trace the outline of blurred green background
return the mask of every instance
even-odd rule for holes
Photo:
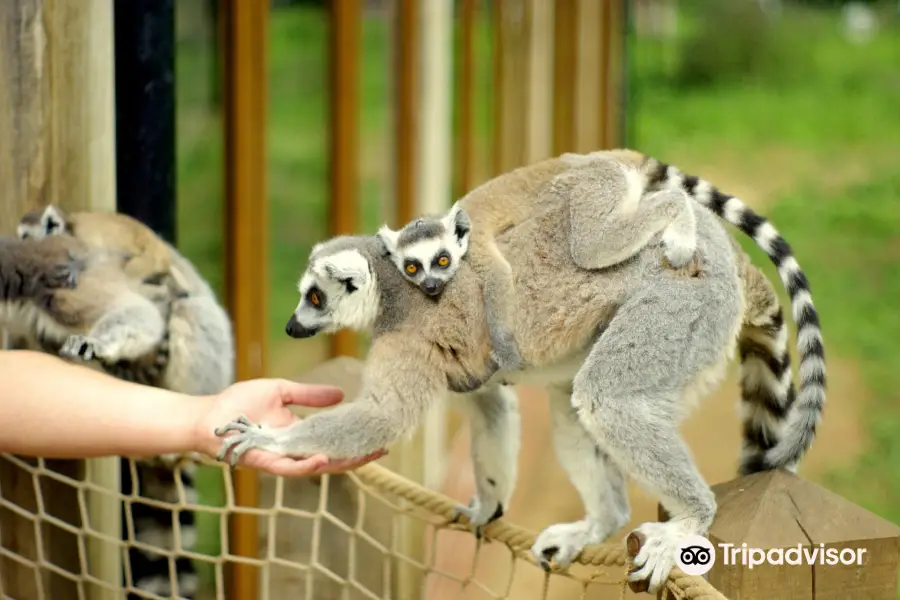
[[[806,2],[681,0],[667,19],[666,2],[640,2],[629,38],[628,145],[708,179],[727,192],[743,195],[786,235],[809,276],[822,318],[831,372],[841,373],[841,403],[851,403],[863,425],[864,439],[850,447],[850,440],[829,440],[836,462],[822,484],[900,524],[900,422],[894,377],[900,372],[900,267],[900,5],[897,1],[869,2],[871,14],[835,1]],[[274,2],[270,24],[268,164],[270,211],[270,372],[292,377],[326,356],[326,338],[287,340],[282,327],[297,300],[295,286],[311,245],[327,237],[327,148],[326,15],[320,2]],[[221,121],[211,14],[206,0],[182,0],[177,3],[178,184],[179,246],[217,286],[221,283],[223,182]],[[361,230],[373,231],[385,218],[391,172],[388,19],[381,2],[366,11],[361,54]],[[489,157],[491,80],[489,11],[483,5],[476,34],[477,142],[479,156]],[[740,240],[775,283],[779,281],[765,256],[744,238]],[[201,483],[207,501],[215,502],[220,494],[217,471]],[[205,550],[217,551],[217,536],[205,535]]]

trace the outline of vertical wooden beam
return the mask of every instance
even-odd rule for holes
[[[0,3],[0,139],[4,148],[0,155],[0,232],[11,233],[23,212],[50,203],[57,203],[70,210],[115,210],[115,128],[114,124],[112,0],[97,0],[87,3],[77,0],[21,0]],[[22,518],[5,508],[0,514],[0,543],[6,549],[36,563],[42,574],[7,559],[0,560],[0,577],[4,596],[20,599],[80,597],[79,588],[89,593],[97,590],[51,574],[44,568],[49,563],[74,575],[83,576],[76,537],[48,524],[37,512],[37,487],[46,514],[81,528],[78,497],[72,487],[47,478],[36,477],[5,459],[0,459],[0,492],[5,503],[10,503],[34,514],[34,521]],[[95,536],[87,541],[92,574],[113,584],[120,582],[119,553],[109,556]],[[105,488],[116,487],[118,468],[117,458],[93,460],[93,480]],[[46,468],[76,479],[84,478],[84,461],[46,461]],[[94,523],[94,530],[115,539],[119,536],[118,502],[114,502],[113,518],[104,523]],[[96,505],[87,510],[96,515]],[[22,459],[33,466],[36,460]],[[97,565],[99,556],[106,562]]]
[[[236,354],[236,376],[239,381],[266,375],[268,287],[268,196],[266,176],[266,150],[268,69],[267,55],[269,4],[268,0],[223,0],[222,14],[224,31],[225,183],[227,232],[226,247],[226,285],[229,310],[234,323]],[[257,558],[258,554],[258,528],[256,516],[234,514],[230,521],[229,552],[234,555]],[[259,575],[254,566],[232,564],[229,573],[228,595],[231,600],[249,600],[259,597]],[[239,468],[234,477],[235,501],[238,506],[257,506],[259,493],[257,472]]]
[[[603,123],[600,119],[603,93],[603,82],[600,76],[602,69],[597,69],[597,63],[605,60],[603,49],[603,29],[598,30],[598,25],[604,12],[608,10],[609,2],[598,2],[594,0],[578,0],[578,28],[576,32],[578,57],[576,71],[575,127],[573,150],[580,153],[584,153],[600,149],[603,143],[602,138]]]
[[[456,87],[456,100],[458,109],[457,144],[457,177],[452,195],[457,199],[472,189],[472,172],[472,162],[474,137],[473,132],[474,123],[473,116],[473,87],[474,73],[473,50],[474,45],[473,32],[477,10],[477,0],[461,0],[460,9],[460,39],[458,49],[459,76]]]
[[[526,9],[527,0],[503,0],[494,3],[495,17],[494,27],[497,52],[494,59],[496,72],[494,105],[495,123],[494,170],[497,174],[507,172],[525,163],[530,124],[526,121],[529,85],[528,53],[530,32],[530,11]]]
[[[492,0],[491,5],[492,63],[493,95],[491,99],[492,115],[492,146],[491,177],[502,173],[503,153],[503,98],[502,83],[504,79],[506,68],[504,57],[505,50],[503,36],[504,0]]]
[[[330,125],[330,231],[332,235],[350,234],[358,232],[359,160],[359,54],[361,32],[362,0],[330,0],[330,29],[329,33]],[[331,356],[356,356],[358,345],[357,336],[346,329],[331,336]]]
[[[529,125],[527,146],[526,163],[532,163],[551,156],[553,131],[553,65],[554,13],[552,4],[543,0],[528,0],[527,5],[528,15],[527,22],[530,26],[529,34],[528,79],[527,121]]]
[[[553,109],[554,119],[553,154],[557,155],[573,150],[575,139],[575,92],[578,57],[578,40],[574,32],[578,31],[578,21],[577,0],[557,0],[555,4],[554,31],[554,92]]]
[[[625,130],[626,110],[625,103],[628,75],[626,68],[626,58],[628,15],[628,0],[609,0],[603,3],[605,8],[601,25],[601,39],[605,40],[603,53],[605,70],[601,83],[604,96],[603,129],[603,143],[605,148],[620,147],[625,144]]]
[[[394,226],[400,226],[411,220],[415,216],[417,183],[416,172],[418,163],[416,159],[419,124],[419,98],[420,0],[397,0],[397,21],[395,45],[395,79],[397,88],[395,95],[396,117],[395,115],[396,139],[395,182],[396,196]]]

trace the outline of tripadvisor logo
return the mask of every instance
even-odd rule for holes
[[[738,545],[731,543],[721,543],[715,546],[706,538],[701,536],[690,536],[681,540],[676,550],[676,564],[688,575],[702,575],[708,572],[715,564],[718,554],[723,565],[741,565],[751,569],[764,564],[777,565],[835,566],[839,564],[847,566],[864,564],[864,556],[868,549],[841,548],[826,548],[824,543],[814,547],[805,547],[800,543],[796,547],[764,549],[750,547],[745,543]]]

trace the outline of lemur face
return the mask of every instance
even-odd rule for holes
[[[359,330],[370,327],[377,315],[377,296],[374,292],[374,283],[368,260],[358,249],[337,248],[330,252],[333,239],[316,247],[311,256],[309,265],[298,283],[300,300],[285,328],[287,335],[296,338],[308,338],[320,333],[332,333],[345,328]]]
[[[436,297],[440,295],[448,281],[456,274],[463,253],[451,235],[442,235],[437,238],[426,239],[400,249],[394,257],[394,262],[408,280],[415,283],[426,295]]]
[[[417,286],[428,296],[437,297],[442,293],[448,281],[452,279],[468,249],[469,230],[468,217],[456,204],[448,214],[441,218],[420,218],[406,225],[398,233],[383,226],[378,234],[390,253],[391,259],[407,280]]]
[[[65,233],[65,219],[61,211],[53,205],[49,205],[43,209],[33,210],[25,214],[21,219],[17,227],[17,237],[20,239],[40,239],[52,235],[57,235]]]

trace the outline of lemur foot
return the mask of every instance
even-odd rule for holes
[[[502,517],[505,512],[501,503],[493,499],[482,501],[476,494],[470,501],[468,506],[458,505],[454,508],[454,513],[450,521],[452,523],[457,523],[463,515],[467,518],[470,526],[474,531],[476,538],[480,539],[483,534],[483,527],[492,522]]]
[[[602,542],[611,532],[604,530],[599,523],[589,520],[582,520],[575,522],[552,525],[540,533],[531,549],[532,554],[545,571],[551,572],[551,560],[557,568],[564,569],[569,566],[586,546]]]
[[[632,532],[643,536],[644,540],[638,553],[632,560],[635,570],[628,575],[628,579],[633,582],[647,581],[649,585],[649,592],[654,595],[665,583],[671,570],[676,564],[676,555],[680,541],[692,535],[698,535],[695,529],[678,522],[667,522],[663,523],[651,522],[641,525]]]
[[[49,288],[65,288],[70,289],[77,286],[79,273],[83,266],[81,262],[73,260],[73,262],[56,265],[46,279],[46,283]]]
[[[231,452],[229,463],[232,467],[236,467],[241,456],[252,449],[264,449],[276,451],[278,445],[274,430],[252,422],[244,414],[223,426],[214,430],[215,435],[221,437],[234,430],[239,433],[228,437],[223,440],[221,449],[217,456],[217,460],[224,461],[226,456]]]
[[[90,361],[97,357],[98,353],[95,343],[86,337],[79,335],[71,335],[66,340],[58,352],[61,357],[73,360]]]

